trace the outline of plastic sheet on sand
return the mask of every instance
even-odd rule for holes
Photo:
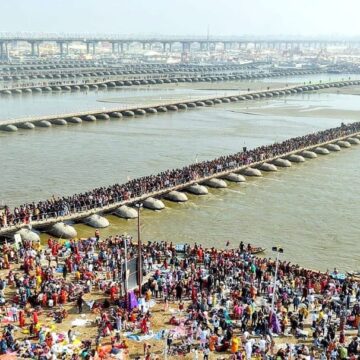
[[[77,318],[73,321],[72,321],[71,325],[74,326],[84,326],[91,323],[91,321],[89,320]]]
[[[154,334],[151,330],[149,333],[150,334],[142,335],[141,335],[133,333],[124,333],[124,334],[128,339],[133,340],[139,342],[146,341],[150,339],[160,340],[163,338],[164,330],[160,330],[159,332],[155,333]]]

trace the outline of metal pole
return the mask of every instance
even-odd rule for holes
[[[140,231],[140,204],[137,205],[138,215],[137,223],[138,241],[138,280],[139,292],[139,296],[141,296],[142,280],[142,249]]]
[[[279,250],[278,252],[277,250],[276,266],[274,280],[273,287],[272,300],[271,307],[270,320],[271,318],[271,317],[274,312],[275,298],[276,288],[276,284],[278,268],[278,262],[280,254]]]
[[[125,267],[125,281],[124,285],[125,295],[125,300],[126,310],[128,307],[128,275],[127,258],[127,240],[125,237],[124,241],[124,245],[125,259],[124,269]]]

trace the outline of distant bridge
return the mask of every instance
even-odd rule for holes
[[[169,111],[175,111],[207,106],[213,106],[217,104],[266,98],[271,98],[281,96],[285,96],[293,94],[310,92],[332,87],[341,87],[355,85],[360,85],[360,80],[351,80],[347,81],[337,81],[305,85],[296,84],[275,89],[250,91],[242,90],[238,94],[206,96],[187,99],[173,99],[166,101],[159,101],[147,104],[127,104],[117,105],[112,108],[106,108],[59,114],[42,116],[30,116],[23,118],[3,120],[0,121],[0,130],[11,132],[17,131],[19,128],[31,130],[37,127],[51,127],[52,125],[61,126],[72,124],[79,124],[85,121],[108,120],[111,118],[142,116],[149,114],[163,113]],[[62,91],[59,85],[57,91]]]
[[[202,50],[207,51],[213,49],[219,44],[226,50],[231,49],[237,49],[252,44],[256,47],[263,48],[273,48],[310,47],[325,47],[335,45],[349,47],[356,47],[360,46],[360,38],[356,37],[343,38],[337,37],[293,37],[287,38],[283,37],[239,36],[226,37],[222,36],[213,36],[209,37],[205,36],[142,36],[138,35],[134,36],[118,35],[70,34],[46,34],[24,33],[0,33],[0,57],[8,53],[8,45],[20,42],[26,42],[31,45],[31,56],[40,56],[40,44],[50,42],[58,44],[60,56],[68,54],[70,44],[75,42],[86,44],[87,53],[91,53],[95,54],[97,44],[106,42],[112,44],[112,53],[119,53],[127,49],[134,43],[141,44],[144,50],[154,44],[160,44],[164,51],[171,51],[174,44],[180,45],[183,52],[190,51],[195,43]]]

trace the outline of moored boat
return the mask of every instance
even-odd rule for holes
[[[266,248],[260,247],[252,247],[250,252],[252,253],[250,254],[256,255],[254,254],[259,254],[265,252]]]

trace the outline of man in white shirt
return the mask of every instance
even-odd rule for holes
[[[253,339],[249,339],[246,343],[245,346],[246,358],[247,360],[251,360],[252,354],[252,349],[254,340]]]
[[[208,331],[204,328],[204,330],[203,328],[200,334],[200,344],[203,349],[204,349],[206,344],[208,335]]]
[[[317,323],[318,316],[316,312],[317,311],[312,311],[311,316],[312,323],[312,327],[314,328],[316,327],[316,323]]]
[[[18,315],[17,317],[18,311],[18,309],[16,305],[14,305],[10,308],[11,313],[12,313],[13,320],[15,323],[18,319]]]
[[[262,353],[265,353],[266,349],[266,341],[263,336],[262,336],[260,340],[259,341],[259,348]]]
[[[217,335],[218,335],[218,331],[220,326],[220,322],[217,316],[215,314],[213,318],[214,333]]]

